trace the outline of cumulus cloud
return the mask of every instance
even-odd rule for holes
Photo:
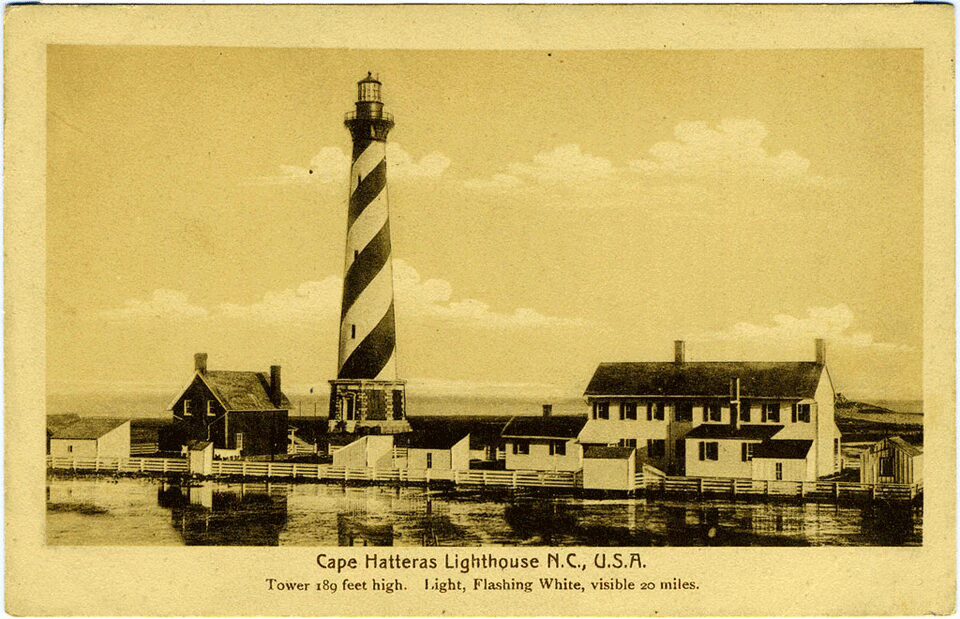
[[[726,330],[701,334],[692,338],[702,340],[743,341],[807,342],[814,338],[825,338],[833,345],[854,348],[870,348],[892,350],[910,350],[910,347],[889,343],[876,341],[871,333],[852,330],[855,320],[854,313],[848,305],[842,303],[831,307],[818,307],[808,308],[806,316],[797,317],[785,314],[777,314],[768,324],[756,324],[745,322],[738,323]]]
[[[177,320],[203,318],[208,315],[208,310],[190,303],[186,294],[182,292],[168,289],[156,289],[147,300],[133,299],[125,301],[122,307],[103,310],[98,313],[99,317],[111,320],[131,320],[158,319]]]
[[[327,318],[335,318],[339,310],[342,287],[342,278],[331,276],[319,281],[308,281],[295,288],[267,292],[260,301],[249,305],[223,304],[218,307],[218,314],[228,318],[251,319],[270,324],[281,324],[285,323],[304,324]]]
[[[615,174],[615,167],[609,159],[583,152],[579,144],[565,144],[548,151],[543,151],[534,156],[530,162],[516,162],[509,165],[505,173],[498,173],[489,178],[471,179],[464,182],[464,186],[469,189],[500,191],[518,188],[529,183],[548,186],[565,185],[576,185],[607,178]]]
[[[752,119],[724,119],[715,128],[702,121],[682,122],[674,128],[674,140],[656,143],[649,149],[647,157],[628,162],[629,168],[645,176],[690,178],[738,178],[749,177],[770,182],[806,185],[827,185],[837,182],[811,173],[811,162],[794,151],[786,150],[776,153],[769,152],[763,143],[770,133],[760,121]]]
[[[311,160],[307,167],[288,165],[280,165],[277,175],[256,177],[249,184],[262,185],[300,185],[309,184],[346,186],[351,160],[350,156],[338,147],[324,147]],[[417,159],[397,143],[388,143],[386,150],[388,177],[391,181],[418,178],[435,178],[441,176],[449,167],[452,161],[445,155],[438,152],[431,152]]]

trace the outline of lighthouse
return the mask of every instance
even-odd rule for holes
[[[329,423],[331,431],[361,431],[388,434],[410,432],[410,427],[406,419],[405,383],[397,376],[397,354],[387,182],[386,145],[387,135],[394,125],[393,117],[383,109],[380,81],[370,73],[359,81],[355,110],[347,114],[344,123],[353,138],[352,161],[350,173],[343,289],[341,307],[337,378],[330,381],[331,386]]]

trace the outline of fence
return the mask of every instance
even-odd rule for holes
[[[56,458],[47,456],[47,467],[57,469],[86,470],[127,473],[140,472],[163,473],[188,473],[188,465],[186,459],[169,458]]]
[[[575,488],[579,486],[576,473],[571,471],[532,471],[460,470],[455,473],[455,481],[458,486],[486,486],[518,488],[523,487],[558,488]]]
[[[157,442],[148,443],[131,443],[130,451],[131,455],[136,455],[153,454],[159,452],[159,446]]]
[[[757,480],[736,478],[681,477],[655,474],[645,468],[636,475],[636,489],[648,492],[659,492],[665,494],[707,496],[731,498],[744,497],[785,498],[795,498],[808,501],[873,500],[912,501],[922,490],[922,485],[892,484],[872,484],[856,482],[796,481]]]

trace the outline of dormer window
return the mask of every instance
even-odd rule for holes
[[[780,402],[769,402],[763,404],[763,409],[762,422],[771,422],[780,423]]]
[[[811,420],[811,404],[806,403],[804,404],[799,404],[795,405],[795,412],[793,421],[798,422],[809,423]]]

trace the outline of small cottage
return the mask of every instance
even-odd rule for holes
[[[501,432],[505,449],[506,470],[578,471],[582,466],[582,450],[577,438],[587,421],[584,416],[552,416],[546,408],[545,415],[537,417],[531,416],[518,416],[511,419]]]
[[[173,425],[162,439],[162,450],[178,450],[191,440],[210,441],[221,456],[273,455],[287,453],[289,400],[281,389],[281,366],[271,366],[270,372],[207,370],[207,354],[199,353],[195,355],[194,374],[168,408],[173,414]]]
[[[50,438],[50,455],[56,458],[72,458],[77,459],[92,458],[130,458],[130,420],[103,418],[81,418],[80,420],[52,431]]]
[[[603,490],[632,491],[635,486],[636,460],[636,452],[635,448],[620,447],[596,446],[592,445],[584,447],[583,456],[582,482],[584,490]]]
[[[865,483],[880,483],[921,484],[923,480],[923,454],[922,445],[911,444],[898,436],[886,438],[873,444],[860,454],[860,482]]]

